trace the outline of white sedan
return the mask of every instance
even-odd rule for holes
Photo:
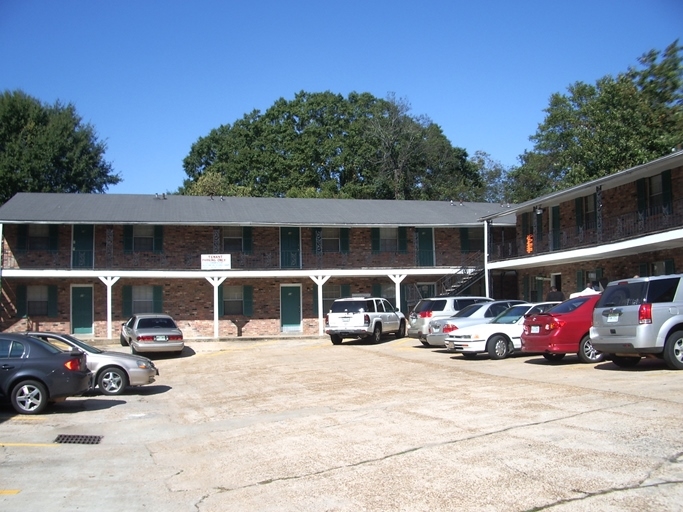
[[[521,337],[525,315],[536,313],[545,312],[559,302],[544,302],[535,304],[521,304],[513,306],[500,314],[494,319],[488,323],[474,325],[457,330],[448,335],[445,340],[446,348],[450,351],[461,353],[467,358],[473,357],[480,353],[487,352],[492,359],[502,359],[507,357],[517,350],[521,349]]]

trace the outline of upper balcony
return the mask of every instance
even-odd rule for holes
[[[588,247],[592,247],[640,237],[683,227],[683,200],[673,201],[670,207],[658,207],[649,209],[644,212],[635,211],[613,216],[598,216],[597,220],[587,224],[583,227],[578,227],[568,230],[552,230],[543,234],[542,238],[537,237],[531,242],[519,236],[516,240],[492,245],[490,250],[489,261],[498,261],[515,258],[529,257],[557,251],[566,251]]]
[[[317,253],[302,251],[250,252],[231,253],[231,269],[236,270],[300,270],[338,269],[411,268],[435,268],[474,267],[483,265],[483,253],[479,251],[464,252],[423,250],[419,251],[387,252],[366,252],[362,251]],[[84,270],[135,270],[144,271],[167,270],[201,270],[201,256],[207,252],[125,252],[80,250],[46,250],[4,251],[2,259],[2,269],[59,270],[71,269]]]

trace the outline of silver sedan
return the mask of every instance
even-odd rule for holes
[[[120,341],[123,346],[129,345],[133,354],[141,352],[175,352],[180,353],[184,347],[183,333],[177,326],[174,320],[169,315],[148,313],[135,315],[122,325],[120,336]]]
[[[46,332],[27,332],[29,336],[41,339],[63,351],[71,351],[73,347],[87,354],[87,366],[94,376],[93,381],[104,395],[120,395],[127,386],[138,386],[153,383],[159,372],[152,361],[144,357],[125,353],[110,351],[103,351],[67,334],[62,334]]]

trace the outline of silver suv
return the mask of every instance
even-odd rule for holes
[[[469,305],[481,302],[492,301],[493,299],[481,296],[440,296],[438,297],[426,298],[419,301],[409,315],[409,325],[407,333],[409,337],[419,339],[426,345],[426,335],[428,332],[428,326],[430,321],[440,318],[446,318],[452,316]]]
[[[630,367],[636,365],[643,356],[654,356],[663,358],[669,368],[678,370],[683,368],[683,287],[681,283],[683,274],[627,279],[609,283],[594,309],[590,337],[594,348],[602,352],[619,367]]]
[[[325,332],[329,335],[333,344],[340,344],[344,338],[351,338],[370,339],[374,342],[379,342],[384,333],[394,333],[398,339],[404,337],[406,332],[406,319],[402,312],[395,309],[391,303],[383,298],[353,296],[355,297],[338,299],[334,301],[325,319]]]

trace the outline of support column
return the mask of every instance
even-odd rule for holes
[[[318,302],[318,310],[319,330],[319,334],[321,337],[324,333],[324,322],[323,299],[323,284],[329,280],[330,276],[329,275],[325,276],[309,276],[318,286],[317,294]]]
[[[106,285],[107,289],[107,338],[112,340],[112,293],[111,289],[114,284],[121,278],[119,277],[107,277],[99,276],[99,279]]]
[[[206,277],[207,281],[214,287],[213,294],[213,301],[214,323],[214,338],[217,339],[219,338],[219,318],[218,295],[218,287],[225,281],[226,277]]]
[[[406,277],[405,273],[402,275],[387,275],[395,284],[396,296],[396,306],[398,310],[400,310],[401,304],[401,297],[400,284]]]

